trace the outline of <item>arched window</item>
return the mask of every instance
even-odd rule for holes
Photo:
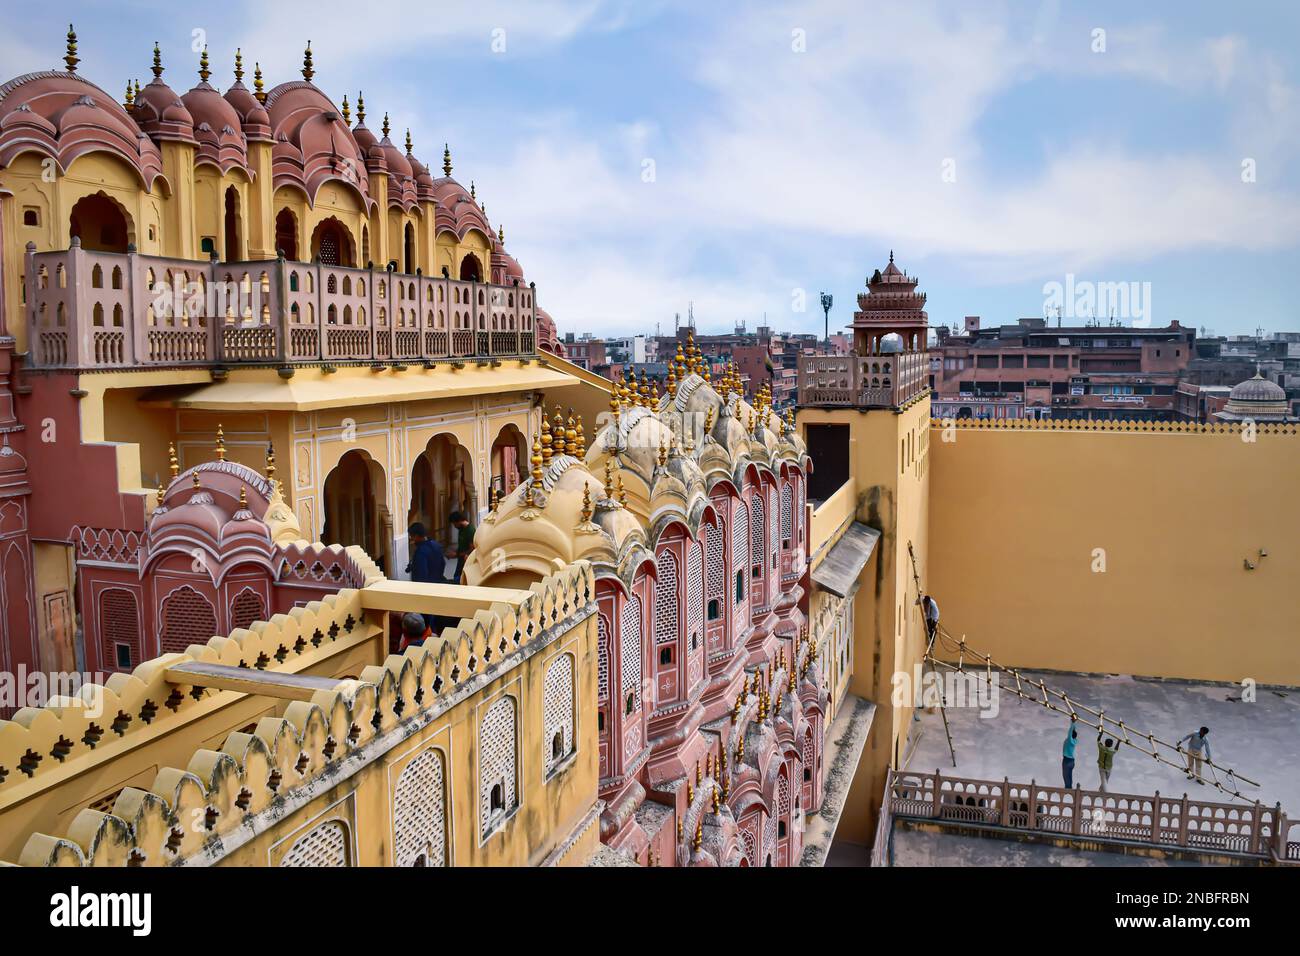
[[[282,253],[286,260],[294,261],[298,260],[297,222],[292,212],[287,208],[282,208],[277,214],[275,222],[275,245],[277,252]]]
[[[733,598],[736,606],[740,606],[745,601],[746,587],[745,581],[748,576],[749,554],[748,512],[744,502],[737,499],[734,504],[732,535],[732,567],[735,584]]]
[[[215,611],[211,602],[192,587],[186,585],[175,589],[168,594],[162,605],[162,629],[160,633],[160,646],[162,653],[183,653],[190,644],[204,644],[218,632]]]
[[[764,508],[760,496],[756,493],[751,496],[751,528],[752,532],[750,557],[751,561],[751,576],[756,579],[761,578],[764,562],[763,555],[765,544]]]
[[[128,671],[141,662],[139,610],[136,593],[122,588],[107,588],[99,594],[99,635],[103,650],[102,664],[107,669]]]
[[[549,778],[563,761],[574,751],[574,658],[572,654],[562,653],[547,666],[543,687],[543,701],[544,751],[543,755],[544,777]]]
[[[790,484],[786,483],[781,487],[780,508],[780,521],[782,548],[787,550],[792,547],[793,533],[793,492]]]
[[[480,836],[485,839],[517,807],[517,724],[515,699],[508,695],[500,698],[488,709],[481,722],[479,736],[480,782]]]
[[[232,602],[230,616],[232,629],[250,627],[253,622],[267,620],[266,606],[261,594],[250,588],[244,588]]]
[[[642,608],[640,598],[634,594],[629,596],[623,608],[620,627],[621,691],[625,704],[625,714],[631,714],[640,706],[642,671]]]
[[[393,814],[394,838],[394,862],[397,867],[426,866],[441,867],[447,865],[445,827],[446,808],[443,757],[439,750],[431,748],[418,755],[401,772],[395,788]]]
[[[224,253],[226,261],[237,261],[242,258],[240,248],[239,225],[240,215],[238,190],[233,186],[229,186],[225,192],[224,207]]]
[[[408,222],[405,227],[404,232],[404,272],[408,274],[414,274],[417,266],[416,259],[416,250],[415,231],[412,224]]]
[[[659,645],[675,641],[678,637],[679,628],[678,579],[678,563],[672,551],[664,550],[656,558],[657,577],[655,588],[655,644]]]
[[[350,865],[348,833],[343,823],[336,821],[328,821],[314,828],[296,841],[280,862],[280,867],[346,867]]]
[[[686,581],[688,593],[687,612],[687,630],[690,642],[689,646],[692,653],[701,646],[703,639],[703,587],[702,550],[698,541],[690,543],[687,558],[687,576]]]
[[[608,703],[609,697],[609,627],[604,614],[597,616],[598,642],[598,703]]]

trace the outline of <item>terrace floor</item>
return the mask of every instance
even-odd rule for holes
[[[1209,727],[1211,751],[1216,762],[1260,783],[1259,788],[1240,782],[1241,794],[1269,806],[1279,802],[1289,817],[1300,817],[1300,691],[1257,688],[1255,703],[1229,701],[1242,693],[1236,685],[1151,680],[1128,677],[1033,672],[1032,677],[1069,694],[1071,700],[1125,721],[1128,727],[1173,743],[1204,725]],[[1007,690],[1005,674],[995,717],[981,717],[977,708],[948,708],[958,767],[953,768],[940,715],[921,711],[913,729],[913,750],[906,769],[975,778],[1061,785],[1061,748],[1069,721],[1039,705],[1021,700]],[[1109,789],[1115,792],[1180,796],[1184,793],[1202,800],[1232,801],[1210,783],[1198,785],[1177,770],[1138,752],[1121,747],[1115,758]],[[1094,790],[1098,784],[1095,732],[1080,724],[1075,774],[1075,784]]]

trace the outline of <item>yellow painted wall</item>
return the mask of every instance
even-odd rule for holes
[[[1300,685],[1300,615],[1292,595],[1300,579],[1300,435],[1258,434],[1252,443],[1235,433],[951,428],[935,423],[933,444],[931,569],[945,627],[1004,665],[1208,680]],[[1104,552],[1105,572],[1094,570],[1097,548]]]

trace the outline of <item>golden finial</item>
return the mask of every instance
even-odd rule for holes
[[[712,803],[712,811],[715,816],[720,814],[720,788],[716,785],[711,789]]]
[[[390,129],[389,114],[385,112],[381,127],[382,137],[386,139],[389,137]]]
[[[730,783],[728,770],[727,753],[724,745],[720,757],[720,777],[722,789],[722,797],[724,800],[728,798],[730,790]]]
[[[275,457],[273,443],[268,441],[267,449],[265,457],[265,476],[274,488],[276,481],[275,476],[276,472]]]
[[[679,843],[683,841],[684,833],[683,822],[681,818],[678,818],[676,823],[677,837]]]
[[[697,821],[696,828],[693,840],[693,850],[698,853],[701,849],[703,836],[702,829],[702,818]]]
[[[590,486],[584,482],[583,499],[581,514],[582,524],[586,525],[592,520],[593,511],[590,494]]]
[[[153,53],[152,71],[156,80],[161,80],[164,71],[159,44],[155,42]]]
[[[304,80],[310,83],[314,75],[313,58],[311,48],[311,42],[310,39],[305,47],[302,73]]]
[[[641,371],[639,389],[639,394],[642,400],[642,405],[648,405],[650,393],[649,391],[646,372],[644,368]]]
[[[704,423],[704,432],[706,436],[711,432],[713,427],[715,410],[711,405],[706,411],[706,415]]]
[[[742,689],[737,696],[733,711],[733,721],[738,719],[743,706],[745,695],[745,691]]]
[[[156,507],[161,507],[163,504],[166,491],[166,486],[160,481],[156,494]]]
[[[242,52],[240,48],[237,48],[235,55],[234,75],[237,83],[242,83],[242,79],[244,75],[242,63]]]
[[[223,428],[220,422],[217,427],[215,446],[215,453],[218,461],[225,461],[225,445]]]
[[[445,176],[450,177],[453,168],[448,144],[444,143],[443,169]]]
[[[576,436],[577,447],[576,456],[580,459],[585,459],[586,453],[586,447],[585,430],[581,414],[577,415],[576,428],[577,438]]]
[[[743,761],[745,752],[745,739],[743,735],[740,735],[737,746],[736,755],[736,759],[738,763]]]
[[[342,98],[341,111],[345,125],[351,127],[351,111],[346,93]]]
[[[747,429],[751,434],[755,429],[755,421],[754,412],[751,406],[747,416]]]
[[[198,489],[201,487],[200,474],[196,467],[192,474],[192,484],[193,488]]]
[[[133,110],[134,100],[134,94],[131,80],[127,80],[124,102],[124,107],[128,113]]]
[[[695,766],[695,782],[696,786],[701,785],[702,781],[701,763],[697,760]]]
[[[64,58],[68,73],[75,73],[79,59],[77,55],[77,37],[72,24],[69,24],[66,40],[66,54]]]
[[[409,127],[405,134],[405,147],[407,155],[411,155],[413,150],[413,145]]]
[[[358,126],[364,126],[365,114],[365,108],[363,94],[360,90],[357,96],[356,110]]]
[[[254,82],[254,97],[264,106],[267,99],[267,94],[264,89],[263,78],[259,63],[255,61]]]
[[[607,458],[605,464],[605,472],[604,493],[605,499],[614,500],[615,491],[613,481],[613,462],[612,458]]]
[[[666,442],[661,435],[658,454],[658,464],[662,467],[666,465],[668,456],[668,451]]]
[[[176,479],[179,473],[179,463],[174,443],[169,443],[168,451],[170,476],[172,481]]]
[[[138,79],[134,81],[134,100],[140,100],[141,88]]]
[[[669,396],[675,398],[677,387],[677,382],[675,364],[670,361],[667,371],[667,392]]]
[[[796,692],[797,684],[797,668],[792,664],[789,673],[788,690],[792,693]]]
[[[549,465],[552,455],[552,450],[553,440],[551,432],[551,427],[548,418],[543,413],[541,421],[541,456],[543,465]]]
[[[471,195],[471,199],[475,200],[477,199],[476,192],[476,183],[472,178],[471,183],[471,189],[470,191]]]
[[[207,45],[205,44],[201,54],[198,74],[202,83],[206,83],[210,75]]]
[[[566,422],[566,426],[564,434],[565,438],[565,453],[570,456],[577,457],[577,431],[572,408],[570,408]]]
[[[688,776],[686,790],[686,800],[688,807],[693,804],[695,792],[692,784]]]
[[[627,507],[628,499],[626,490],[623,483],[621,470],[617,475],[617,495],[620,506]]]
[[[247,508],[247,485],[241,485],[239,502],[241,510]]]
[[[531,477],[534,483],[540,483],[542,480],[542,469],[544,461],[541,444],[538,438],[535,437],[532,444],[532,455],[530,459],[531,465]],[[545,421],[543,418],[543,426],[545,429]]]
[[[497,514],[499,510],[500,500],[500,493],[498,488],[494,484],[491,491],[490,506],[490,510],[493,515]]]
[[[556,455],[565,454],[565,431],[564,420],[558,403],[555,407],[551,429],[553,437],[553,450]]]

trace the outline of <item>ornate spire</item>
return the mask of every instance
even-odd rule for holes
[[[504,235],[503,226],[499,225],[498,232],[498,240],[503,246],[504,242]]]
[[[550,423],[543,410],[540,429],[541,433],[540,441],[541,453],[541,460],[543,465],[549,465],[552,455],[553,440]]]
[[[605,464],[604,495],[606,499],[613,500],[615,495],[613,479],[613,458],[607,458]]]
[[[576,423],[576,457],[580,459],[585,459],[586,453],[586,445],[585,430],[582,415],[578,413]]]
[[[313,58],[310,39],[307,43],[304,54],[302,74],[305,81],[310,83],[314,77]]]
[[[617,495],[620,506],[627,508],[627,493],[623,483],[621,470],[617,475]]]
[[[345,125],[351,127],[351,111],[346,93],[342,98],[341,111]]]
[[[452,167],[451,157],[448,144],[444,143],[443,170],[446,177],[451,177]]]
[[[389,114],[385,112],[383,121],[381,127],[382,136],[386,139],[389,137],[390,129]]]
[[[169,443],[168,453],[169,461],[170,480],[175,481],[179,473],[179,464],[174,443]]]
[[[209,62],[207,45],[205,44],[201,53],[198,74],[202,83],[206,83],[211,74],[209,67]]]
[[[276,472],[275,455],[272,441],[268,441],[265,459],[265,478],[275,487],[277,483],[275,478]]]
[[[69,24],[68,31],[66,37],[66,54],[64,59],[68,73],[75,73],[77,65],[80,61],[77,55],[77,37],[72,24]]]
[[[156,81],[160,81],[164,71],[161,55],[160,47],[156,40],[153,51],[152,71]]]
[[[676,367],[674,363],[670,361],[667,371],[667,392],[670,397],[675,398],[677,389]]]
[[[476,185],[474,180],[472,178],[471,183],[471,190],[470,188],[471,199],[476,199]]]
[[[531,467],[530,475],[533,482],[540,483],[542,479],[542,470],[544,462],[541,443],[537,437],[535,437],[532,444],[532,455],[530,459]],[[543,429],[545,432],[545,419],[543,419]]]
[[[583,491],[583,500],[581,514],[582,525],[586,525],[590,524],[593,512],[590,494],[590,486],[584,482]]]
[[[554,441],[553,447],[555,454],[565,454],[565,428],[564,421],[560,407],[557,403],[555,407],[552,423],[552,433]]]
[[[255,61],[254,82],[254,95],[258,102],[264,105],[267,99],[267,95],[264,88],[262,73],[260,69],[260,63]]]
[[[235,55],[234,75],[237,83],[241,83],[244,75],[242,60],[242,52],[240,48],[237,48]]]
[[[363,126],[365,119],[365,108],[363,94],[360,90],[357,95],[356,109],[358,126]]]
[[[247,509],[247,486],[241,483],[239,502],[241,509]]]
[[[200,475],[197,466],[192,474],[192,485],[195,490],[201,488]]]
[[[500,502],[500,491],[494,484],[491,491],[490,504],[490,513],[494,516],[498,513]]]
[[[720,788],[715,785],[712,789],[711,793],[712,801],[712,811],[715,816],[720,814]]]
[[[126,88],[124,102],[124,107],[128,113],[133,111],[135,98],[132,83],[129,79],[126,84]]]
[[[405,147],[407,155],[411,155],[413,148],[411,133],[408,127],[405,134]]]
[[[697,822],[692,844],[693,849],[695,853],[701,852],[703,835],[702,830],[702,816]]]
[[[218,461],[225,461],[225,444],[223,426],[219,423],[217,427],[215,443],[215,454]]]
[[[565,441],[565,445],[564,450],[567,455],[577,457],[577,431],[572,408],[570,408],[568,417],[565,423],[565,429],[564,433]]]
[[[134,97],[136,101],[140,98],[141,90],[140,84],[137,78],[134,82]]]

